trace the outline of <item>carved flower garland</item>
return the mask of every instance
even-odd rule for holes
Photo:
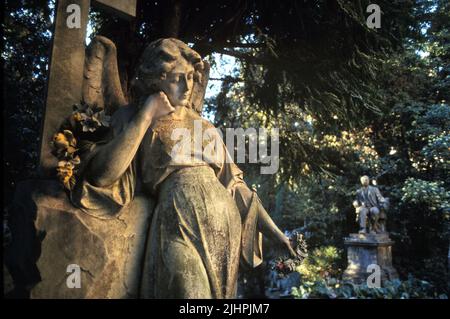
[[[74,110],[71,115],[67,118],[61,127],[60,131],[54,135],[52,143],[52,154],[58,158],[58,164],[56,170],[58,178],[65,188],[71,192],[76,182],[76,177],[77,169],[81,162],[79,155],[87,145],[91,145],[100,139],[110,126],[110,116],[106,115],[103,109],[83,103],[79,105],[74,105]]]
[[[110,116],[106,115],[103,109],[99,109],[94,107],[92,107],[86,104],[81,104],[81,106],[75,105],[74,107],[75,109],[72,115],[74,121],[80,123],[83,132],[95,132],[98,128],[103,127],[109,127]]]
[[[71,190],[75,184],[75,180],[74,171],[77,165],[80,164],[80,159],[78,155],[75,155],[77,150],[76,148],[77,142],[73,134],[70,130],[63,130],[63,132],[57,133],[54,135],[53,142],[54,155],[58,158],[58,165],[56,169],[58,178],[62,183],[66,189]]]

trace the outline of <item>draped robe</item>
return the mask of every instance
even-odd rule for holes
[[[179,107],[172,113],[161,118],[147,131],[131,164],[120,178],[107,187],[97,187],[90,181],[89,162],[104,143],[122,133],[138,110],[135,106],[127,106],[116,112],[112,119],[110,136],[105,142],[94,145],[82,161],[79,177],[71,196],[72,202],[86,213],[101,218],[115,218],[140,193],[156,202],[147,236],[141,239],[147,241],[141,276],[140,296],[146,298],[234,298],[236,294],[238,269],[240,264],[246,267],[257,267],[262,261],[261,234],[258,230],[258,216],[263,207],[256,193],[248,188],[243,179],[243,173],[232,160],[225,145],[212,124],[187,107]],[[179,141],[173,139],[174,129],[180,129],[194,137],[196,125],[201,124],[201,152],[208,148],[207,156],[199,156],[198,148],[188,147],[189,157],[175,158],[174,147],[181,150]]]

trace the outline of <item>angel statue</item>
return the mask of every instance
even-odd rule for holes
[[[200,55],[183,42],[174,38],[160,39],[149,44],[144,51],[130,86],[129,102],[125,103],[118,76],[115,49],[111,41],[100,36],[92,41],[100,49],[88,55],[83,96],[89,103],[101,106],[111,117],[108,133],[102,139],[91,144],[82,155],[74,185],[70,192],[70,197],[73,204],[87,214],[101,218],[116,218],[138,195],[149,199],[140,203],[146,207],[136,210],[136,214],[155,206],[150,215],[150,226],[139,240],[145,242],[140,271],[139,298],[236,298],[239,267],[257,267],[262,261],[262,233],[286,255],[296,256],[289,240],[274,223],[262,205],[256,193],[247,186],[243,179],[243,173],[233,161],[224,143],[212,124],[201,116],[203,100],[209,75],[209,65]],[[204,148],[214,140],[217,147],[211,151],[208,158],[196,156],[196,149],[191,148],[192,157],[177,158],[177,140],[173,140],[173,132],[178,129],[193,137],[197,123],[201,123],[201,130],[211,132],[203,136],[199,144]]]

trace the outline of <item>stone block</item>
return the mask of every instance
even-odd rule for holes
[[[387,233],[383,233],[381,234],[350,234],[350,236],[346,238],[344,242],[347,248],[347,252],[348,266],[343,275],[343,279],[351,281],[357,284],[365,283],[368,277],[372,273],[367,271],[369,265],[374,264],[380,266],[381,274],[381,281],[397,279],[398,277],[398,273],[392,265],[392,246],[394,243],[389,237]]]
[[[139,298],[139,286],[147,236],[154,203],[143,196],[137,196],[118,216],[108,219],[93,217],[74,207],[69,200],[68,196],[58,182],[47,180],[36,180],[20,183],[17,188],[10,223],[12,241],[5,251],[5,262],[13,278],[16,289],[28,290],[30,298]],[[72,273],[67,270],[72,263],[79,266],[81,278],[81,288],[68,288],[67,279]]]

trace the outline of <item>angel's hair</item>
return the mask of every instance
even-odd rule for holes
[[[131,85],[132,99],[137,102],[151,94],[160,90],[160,82],[165,79],[167,73],[174,69],[179,59],[184,59],[194,67],[194,82],[201,82],[202,71],[204,66],[200,55],[183,42],[177,39],[171,38],[159,39],[149,44],[144,51],[140,59],[136,73]]]

